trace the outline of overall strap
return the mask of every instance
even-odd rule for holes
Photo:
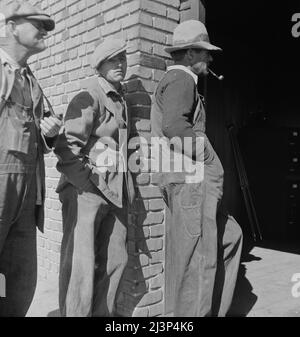
[[[43,118],[45,115],[46,110],[45,108],[47,104],[48,110],[50,113],[50,115],[54,117],[54,116],[61,120],[63,119],[62,115],[55,114],[54,110],[49,100],[44,93],[43,90],[40,85],[30,68],[31,67],[27,66],[28,74],[34,78],[37,85],[41,92],[43,99]],[[45,104],[44,105],[44,100],[47,103]]]

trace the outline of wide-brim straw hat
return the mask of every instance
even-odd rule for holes
[[[165,47],[165,52],[171,53],[178,50],[187,49],[202,49],[212,51],[222,51],[222,49],[210,43],[209,36],[207,30],[205,26],[202,22],[195,20],[188,20],[183,22],[176,27],[174,31],[173,37],[173,41],[171,46]]]

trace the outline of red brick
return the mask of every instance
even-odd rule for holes
[[[180,7],[180,3],[181,5],[182,0],[155,0],[157,2],[164,4],[168,6],[173,6],[171,7],[177,8],[177,11]],[[186,0],[183,0],[184,1]]]
[[[153,42],[145,40],[146,39],[136,39],[136,35],[135,38],[132,40],[128,42],[128,53],[141,52],[141,53],[152,54],[153,48]]]
[[[166,6],[153,1],[147,0],[141,0],[141,9],[151,13],[156,14],[163,16],[166,16],[166,10],[167,10]]]
[[[167,8],[167,17],[174,20],[175,22],[176,20],[179,24],[180,15],[179,11],[176,9],[171,8]]]
[[[142,308],[135,308],[133,314],[132,312],[132,317],[148,317],[149,315],[149,309],[146,307]]]
[[[140,35],[140,29],[139,25],[138,25],[124,29],[124,35],[125,35],[127,40],[131,40],[139,37]]]
[[[143,268],[142,272],[143,276],[144,279],[148,279],[154,277],[159,274],[163,272],[163,266],[162,264],[158,264],[156,265],[152,265],[148,267]]]
[[[150,232],[151,238],[161,237],[165,235],[165,226],[162,224],[158,224],[160,225],[155,225],[150,227]]]
[[[147,26],[153,26],[153,15],[148,14],[144,12],[141,12],[140,14],[140,18],[139,23]]]
[[[163,274],[160,274],[154,277],[149,280],[150,285],[150,289],[153,290],[161,288],[164,286],[164,278]]]
[[[104,0],[104,2],[102,4],[102,11],[104,12],[110,10],[110,9],[115,7],[119,5],[120,5],[121,1],[122,0]]]
[[[81,23],[83,19],[83,14],[79,12],[79,13],[76,14],[71,16],[67,21],[68,27],[72,27],[77,25]]]
[[[99,40],[101,37],[101,32],[99,28],[96,28],[88,32],[84,35],[84,39],[83,39],[85,42],[89,42]]]
[[[136,12],[121,19],[121,24],[123,28],[125,28],[136,25],[140,22],[140,13]]]
[[[166,68],[165,64],[165,60],[161,58],[144,54],[142,54],[140,58],[140,64],[147,67],[157,69],[165,70]]]
[[[52,15],[53,15],[64,9],[65,9],[65,1],[61,1],[57,2],[54,6],[52,6],[51,10],[52,8]]]
[[[182,1],[179,8],[180,11],[183,11],[191,8],[191,2],[189,1]]]
[[[157,303],[163,300],[163,294],[162,290],[158,290],[156,291],[150,292],[144,295],[140,302],[138,303],[138,307],[143,307],[152,305]]]
[[[160,316],[164,314],[164,303],[160,302],[162,303],[159,303],[149,306],[149,317],[153,317]]]
[[[150,261],[151,264],[163,263],[165,259],[165,253],[162,249],[161,251],[153,252],[151,252],[151,256]]]
[[[153,200],[149,200],[149,210],[153,211],[164,210],[165,208],[165,204],[163,200],[161,199],[151,199]]]
[[[140,29],[140,37],[148,40],[160,43],[166,43],[166,34],[157,30],[157,29],[141,26]]]
[[[101,32],[103,37],[110,35],[117,32],[117,31],[121,30],[121,22],[118,20],[116,20],[111,23],[101,27]]]
[[[147,248],[148,246],[149,251],[158,251],[163,249],[163,240],[161,239],[155,238],[157,239],[150,239],[146,240]]]
[[[149,212],[147,215],[146,219],[145,219],[143,224],[145,225],[160,224],[163,222],[164,218],[164,213],[162,212]]]
[[[161,197],[161,193],[159,188],[155,186],[151,187],[153,186],[146,187],[142,186],[138,188],[138,189],[142,198],[146,198],[149,199],[153,198],[157,198]]]
[[[161,30],[166,31],[172,33],[173,33],[175,28],[176,28],[178,24],[175,22],[164,18],[156,17],[153,20],[153,27],[158,29]]]

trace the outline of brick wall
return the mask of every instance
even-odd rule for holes
[[[165,217],[164,206],[159,189],[155,185],[155,175],[143,172],[135,177],[138,195],[135,204],[135,210],[131,211],[128,241],[129,263],[124,273],[117,302],[117,309],[120,314],[126,316],[155,316],[164,315],[165,300],[164,295],[165,228],[164,223]],[[138,75],[136,79],[132,78],[128,84],[128,92],[127,101],[130,108],[133,123],[132,136],[139,135],[149,139],[150,133],[150,119],[151,97],[165,70],[167,55],[164,51],[165,44],[170,43],[173,30],[178,25],[180,1],[172,0],[162,0],[158,1],[140,0],[139,35],[135,42],[138,46],[136,52],[131,56],[138,61],[129,71],[128,78]]]
[[[168,56],[164,51],[164,46],[171,43],[172,32],[181,18],[183,20],[188,16],[181,11],[191,11],[191,0],[45,0],[30,2],[37,3],[56,20],[56,29],[47,39],[48,50],[31,58],[31,66],[43,89],[57,113],[64,114],[68,104],[74,95],[86,87],[87,81],[94,73],[89,64],[90,57],[100,39],[107,36],[124,36],[128,41],[127,99],[132,122],[131,137],[139,135],[149,139],[150,135],[150,117],[151,97],[158,82],[164,73],[166,61],[169,62]],[[164,293],[165,229],[164,222],[165,218],[164,205],[159,190],[155,185],[155,178],[149,171],[134,176],[137,189],[137,197],[134,208],[129,213],[128,244],[129,261],[121,283],[117,300],[117,309],[120,315],[129,316],[155,316],[164,315],[165,298]],[[39,277],[50,281],[58,276],[62,229],[61,206],[55,191],[58,182],[59,174],[55,168],[57,160],[53,153],[45,157],[47,187],[45,233],[38,233],[38,251]]]

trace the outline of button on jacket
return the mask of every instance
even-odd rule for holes
[[[127,110],[123,94],[123,91],[118,91],[108,82],[102,77],[98,77],[91,80],[87,90],[80,93],[73,98],[68,107],[65,117],[63,131],[59,137],[56,147],[55,152],[59,159],[57,168],[62,174],[57,190],[58,193],[69,183],[73,184],[78,190],[85,191],[89,191],[95,184],[108,200],[118,207],[122,207],[123,191],[123,185],[127,187],[128,196],[130,201],[133,199],[134,191],[131,175],[126,172],[126,159],[128,119]],[[99,159],[104,148],[101,143],[109,147],[117,156],[122,152],[123,156],[118,163],[125,164],[121,170],[118,165],[112,169],[111,167],[106,170],[100,170],[97,168]]]

